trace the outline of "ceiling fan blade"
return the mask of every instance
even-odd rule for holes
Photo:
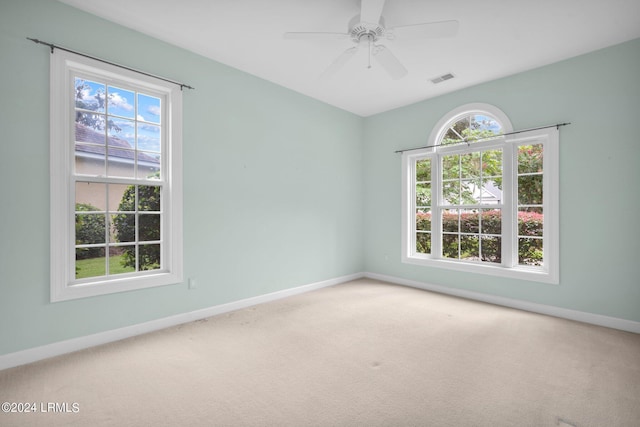
[[[361,0],[361,6],[360,21],[377,25],[379,23],[382,12],[384,6],[385,0]]]
[[[325,80],[332,76],[344,66],[347,62],[353,58],[358,50],[358,47],[353,47],[346,50],[331,63],[327,69],[320,75],[319,80]]]
[[[350,35],[345,33],[323,32],[287,32],[282,36],[286,39],[297,39],[302,40],[302,39],[335,40],[347,39]]]
[[[448,20],[450,21],[445,21],[417,24],[413,25],[399,26],[391,29],[391,33],[395,37],[404,39],[415,38],[441,38],[452,37],[458,34],[459,22],[455,20]]]
[[[400,62],[391,52],[389,49],[382,45],[377,45],[373,53],[375,58],[379,63],[388,73],[392,78],[396,80],[401,78],[405,76],[408,72],[407,70]]]

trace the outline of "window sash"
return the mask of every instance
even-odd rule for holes
[[[152,180],[136,180],[116,179],[103,177],[94,179],[83,176],[72,176],[71,181],[74,214],[85,214],[85,211],[76,211],[77,198],[76,193],[77,183],[87,183],[92,184],[96,183],[124,185],[133,185],[136,189],[135,209],[130,211],[111,210],[108,205],[106,210],[93,211],[89,214],[105,215],[105,237],[104,242],[95,244],[78,244],[73,237],[73,253],[82,248],[103,248],[105,252],[105,274],[78,278],[77,275],[69,280],[68,286],[72,286],[85,283],[90,283],[100,280],[109,280],[117,278],[134,277],[140,274],[153,274],[148,271],[139,269],[139,258],[138,247],[143,245],[160,244],[160,267],[150,272],[169,272],[165,262],[168,243],[166,236],[166,226],[164,205],[170,198],[166,185],[160,181]],[[117,247],[130,247],[135,246],[136,263],[135,272],[110,274],[109,248]],[[121,214],[127,214],[136,216],[135,238],[124,242],[112,241],[110,237],[112,224],[111,216]],[[151,211],[139,210],[138,205],[137,192],[140,186],[156,187],[160,188],[160,209]],[[160,239],[148,240],[141,240],[139,235],[140,227],[138,222],[141,215],[160,215]],[[70,256],[71,269],[75,271],[77,260],[74,256]],[[109,195],[107,190],[105,196],[105,203],[109,205]],[[75,231],[75,220],[72,216],[74,227],[70,230]]]

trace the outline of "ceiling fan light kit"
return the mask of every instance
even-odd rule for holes
[[[283,34],[286,39],[341,39],[350,38],[357,46],[346,50],[331,63],[327,69],[321,74],[320,78],[325,79],[337,73],[348,61],[354,57],[360,47],[366,48],[368,52],[368,68],[371,68],[371,57],[375,58],[380,65],[389,75],[393,79],[399,79],[407,75],[408,71],[390,50],[382,44],[375,44],[381,39],[392,40],[406,38],[433,38],[452,37],[456,35],[458,30],[458,21],[446,21],[416,24],[396,27],[387,30],[384,19],[381,15],[385,0],[361,0],[361,9],[360,14],[355,16],[350,20],[347,33],[318,32],[290,32]]]

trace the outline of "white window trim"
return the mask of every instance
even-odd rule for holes
[[[439,158],[434,147],[404,152],[402,160],[402,250],[401,259],[403,263],[518,279],[553,284],[559,284],[559,132],[556,127],[524,132],[474,144],[481,144],[488,147],[497,144],[503,146],[503,194],[510,196],[510,201],[504,203],[502,237],[512,236],[511,240],[502,238],[503,263],[498,265],[440,258],[430,254],[420,254],[415,252],[415,190],[414,181],[416,160],[428,157]],[[544,212],[543,234],[545,239],[543,250],[544,267],[532,267],[507,264],[513,260],[517,261],[517,248],[515,240],[517,236],[517,207],[513,201],[517,199],[514,167],[517,163],[517,145],[526,145],[536,143],[544,143],[544,171],[543,178]],[[444,131],[444,126],[470,113],[486,113],[501,121],[504,133],[512,132],[511,123],[504,113],[491,105],[474,103],[462,106],[445,115],[436,125],[430,135],[429,146],[435,145]],[[446,148],[441,148],[442,152],[466,151],[466,147],[453,146]],[[433,161],[432,166],[434,176],[439,174],[440,161]],[[438,230],[432,230],[432,236],[440,235]],[[431,200],[435,200],[437,196],[433,194]],[[506,250],[511,256],[505,257]]]
[[[183,282],[183,253],[182,226],[183,222],[182,197],[182,94],[179,86],[168,83],[111,65],[57,49],[51,56],[50,75],[50,225],[50,301],[54,302],[114,293],[179,283]],[[71,178],[75,152],[71,139],[74,135],[73,104],[71,98],[73,83],[73,72],[94,74],[107,81],[112,79],[163,94],[167,101],[163,108],[167,109],[163,118],[163,126],[167,127],[167,134],[170,139],[162,156],[164,186],[169,191],[163,192],[162,231],[163,238],[162,257],[163,269],[107,278],[99,277],[92,281],[84,279],[81,283],[75,283],[75,249],[74,191]]]

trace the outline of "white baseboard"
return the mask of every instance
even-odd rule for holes
[[[364,277],[363,273],[356,273],[306,285],[219,305],[138,324],[81,337],[71,339],[20,351],[3,355],[0,355],[0,370],[22,365],[52,357],[115,341],[194,321],[229,312],[303,293],[322,288],[336,285]]]
[[[640,334],[640,322],[617,318],[569,309],[530,302],[459,289],[442,286],[375,273],[365,272],[364,277],[382,281],[421,289],[489,303],[493,304],[547,315],[606,327]]]

